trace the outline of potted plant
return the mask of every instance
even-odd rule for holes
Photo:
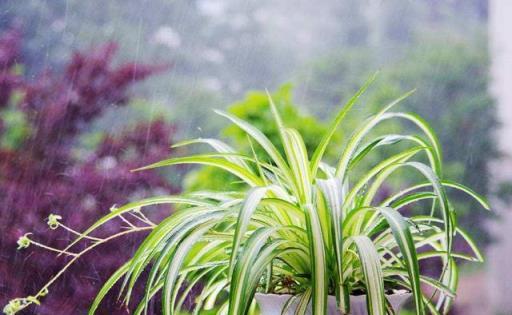
[[[296,313],[301,314],[389,314],[397,311],[404,299],[410,296],[417,314],[446,313],[454,300],[458,276],[456,260],[482,261],[482,255],[472,240],[457,224],[455,211],[444,190],[451,189],[462,191],[488,209],[486,201],[470,189],[443,178],[441,149],[435,134],[424,120],[413,114],[390,110],[411,93],[403,95],[363,122],[347,140],[335,164],[327,165],[322,159],[333,136],[349,111],[370,83],[373,77],[351,98],[334,118],[327,133],[320,139],[313,155],[308,156],[302,137],[297,131],[286,127],[270,98],[271,108],[284,150],[284,154],[257,128],[230,114],[217,111],[247,133],[251,147],[259,146],[267,153],[267,159],[262,159],[252,152],[238,152],[227,144],[216,139],[197,139],[176,145],[207,144],[216,152],[168,159],[142,168],[136,171],[180,164],[198,164],[218,167],[238,177],[248,188],[242,191],[200,191],[179,195],[152,197],[115,208],[83,232],[75,232],[78,237],[63,249],[49,249],[71,257],[69,263],[34,296],[12,300],[3,310],[8,314],[13,314],[39,301],[68,267],[93,248],[120,236],[140,231],[151,231],[132,257],[107,280],[92,304],[89,314],[94,314],[103,298],[116,283],[120,282],[124,303],[130,303],[132,289],[146,270],[145,295],[136,305],[135,314],[145,313],[151,299],[159,292],[162,299],[162,314],[178,314],[193,288],[201,288],[196,294],[194,312],[216,308],[219,314],[246,314],[259,308],[262,314]],[[404,169],[411,173],[418,173],[423,180],[413,184],[404,181],[398,190],[382,200],[377,199],[378,192],[394,173]],[[390,120],[406,120],[417,126],[418,134],[373,134],[377,125]],[[178,210],[158,224],[152,223],[143,212],[158,204],[173,204]],[[108,237],[98,237],[94,232],[114,218],[126,221],[127,229]],[[386,148],[394,152],[363,172],[353,173],[373,151]],[[420,274],[419,262],[434,258],[442,263],[439,276],[435,278]],[[404,216],[404,208],[413,204],[427,205],[431,214]],[[472,250],[471,254],[455,253],[452,249],[456,236],[466,242]],[[71,229],[60,222],[58,216],[49,216],[49,227]],[[26,236],[18,241],[21,248],[31,245],[45,246]],[[79,242],[88,242],[89,246],[77,253],[72,251]]]

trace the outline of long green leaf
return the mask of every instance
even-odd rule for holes
[[[401,96],[386,106],[379,112],[375,115],[368,119],[355,133],[350,139],[345,148],[336,168],[336,176],[339,176],[342,180],[344,180],[349,163],[353,156],[358,146],[361,142],[366,134],[372,130],[377,124],[386,119],[385,113],[390,109],[412,94],[415,91],[413,90]]]
[[[124,275],[127,271],[130,263],[130,261],[128,261],[115,271],[108,280],[104,283],[102,287],[96,296],[88,312],[89,315],[94,315],[101,302],[111,289]]]
[[[326,134],[322,138],[313,155],[311,161],[311,173],[313,177],[315,177],[320,163],[331,140],[339,126],[353,106],[354,106],[359,98],[375,80],[378,74],[376,71],[363,85],[348,101],[342,108],[338,113],[327,129]]]
[[[140,209],[147,206],[165,204],[179,204],[203,206],[212,204],[210,203],[196,199],[193,199],[177,195],[178,196],[161,196],[153,197],[129,203],[112,211],[98,220],[66,247],[63,251],[67,251],[73,246],[81,240],[82,240],[89,235],[95,230],[109,221],[127,212]]]
[[[288,161],[289,165],[293,165],[292,173],[294,178],[295,185],[297,189],[295,193],[300,202],[304,204],[311,202],[312,198],[311,177],[308,158],[306,148],[302,138],[296,130],[288,128],[283,131],[283,143]]]
[[[416,314],[419,315],[425,314],[424,309],[420,284],[420,276],[418,260],[414,241],[410,231],[408,223],[404,219],[396,210],[388,207],[384,207],[379,209],[382,215],[383,215],[390,226],[396,241],[405,260],[405,264],[408,274],[408,279],[411,285],[413,295],[416,309]]]
[[[449,204],[447,196],[445,191],[438,176],[434,172],[431,168],[422,163],[418,162],[407,162],[403,165],[409,166],[417,170],[421,173],[431,182],[435,192],[438,196],[444,220],[446,235],[448,257],[451,252],[453,242],[453,238],[455,230],[454,213]]]
[[[226,155],[226,159],[231,162],[235,164],[239,165],[245,168],[248,168],[248,166],[244,159],[236,156],[236,150],[224,142],[217,139],[203,138],[200,138],[191,140],[179,142],[173,145],[172,148],[176,148],[193,144],[206,144],[210,146],[218,152],[223,153],[234,154],[232,155]]]
[[[204,208],[194,214],[191,210],[188,216],[182,216],[174,215],[165,220],[156,227],[141,244],[131,260],[131,264],[121,288],[121,293],[127,286],[126,301],[127,304],[133,288],[137,280],[144,270],[147,265],[157,256],[156,261],[150,273],[147,286],[151,288],[161,265],[171,255],[177,243],[186,235],[205,222],[209,222],[220,216],[225,215],[225,210],[220,208]],[[149,300],[146,294],[146,302]]]
[[[229,277],[231,277],[235,266],[235,261],[238,254],[241,242],[246,230],[252,215],[269,189],[268,187],[255,187],[249,191],[238,216],[236,227],[233,237],[232,249],[230,261],[229,266]]]
[[[376,315],[386,315],[386,307],[384,289],[383,275],[381,267],[379,255],[372,241],[367,236],[355,236],[349,239],[353,241],[356,246],[364,276],[365,281],[367,309],[369,314]]]
[[[250,269],[256,260],[261,249],[276,230],[276,228],[263,227],[254,231],[245,243],[244,249],[238,256],[231,278],[229,292],[229,307],[228,314],[233,315],[245,314],[244,311],[247,308],[250,301],[245,300],[246,294],[249,290],[248,283],[250,276]]]
[[[168,159],[133,170],[138,171],[151,169],[174,165],[185,164],[197,164],[211,166],[225,170],[241,179],[251,186],[260,186],[264,184],[260,178],[252,172],[252,170],[229,161],[222,158],[217,154],[212,154],[208,155],[201,155],[182,157]]]
[[[243,130],[250,136],[266,151],[269,156],[284,173],[285,174],[289,174],[289,169],[282,156],[272,142],[258,129],[247,122],[235,116],[228,113],[216,110],[215,112],[220,115],[227,118]]]
[[[324,238],[321,223],[315,208],[309,203],[305,208],[307,227],[308,238],[310,246],[312,277],[312,303],[313,313],[319,315],[325,315],[327,310],[326,306],[328,293],[327,288],[327,274],[326,249],[324,243]]]
[[[345,288],[343,277],[343,236],[342,223],[343,219],[342,212],[342,206],[345,193],[343,185],[338,177],[326,180],[317,180],[317,184],[321,190],[328,204],[330,210],[332,227],[332,236],[334,244],[334,248],[336,264],[336,281],[337,285],[336,289],[337,303],[343,313],[349,313],[349,305],[346,301],[348,297],[348,293]]]
[[[204,224],[196,229],[180,243],[172,255],[170,260],[171,264],[167,267],[166,276],[162,293],[162,299],[163,315],[170,315],[174,314],[174,304],[175,298],[172,293],[174,291],[175,285],[182,263],[186,256],[190,254],[189,249],[209,230],[215,225],[222,216],[220,213],[217,219],[213,219],[209,222]]]

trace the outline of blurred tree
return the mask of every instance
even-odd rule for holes
[[[308,83],[299,90],[303,93],[298,97],[311,105],[314,112],[322,116],[329,112],[342,100],[348,99],[354,92],[357,86],[375,69],[383,69],[377,80],[362,99],[361,104],[354,109],[350,117],[357,118],[368,116],[405,91],[416,88],[416,93],[407,99],[399,109],[418,113],[428,121],[439,135],[444,152],[446,167],[445,172],[448,177],[464,183],[485,195],[489,193],[489,163],[498,153],[492,137],[496,123],[494,103],[488,91],[488,59],[485,40],[482,35],[476,39],[468,39],[454,34],[441,36],[426,33],[418,38],[417,42],[397,50],[394,60],[385,64],[372,52],[359,49],[348,49],[333,53],[315,62],[305,71],[308,75]],[[482,231],[480,213],[471,212],[472,205],[465,203],[464,198],[459,198],[458,211],[460,218],[467,227],[477,229],[481,232],[477,238],[483,242],[487,239]],[[345,132],[350,132],[354,125],[349,119],[344,126]],[[383,125],[383,128],[395,128],[394,132],[400,131],[397,126]],[[406,125],[401,128],[410,128]]]
[[[109,136],[100,137],[98,144],[83,156],[75,157],[73,153],[79,136],[109,107],[126,104],[129,99],[128,90],[132,84],[164,69],[164,67],[130,63],[112,66],[116,45],[109,44],[86,53],[75,53],[61,74],[46,72],[32,81],[25,78],[19,70],[21,61],[18,50],[21,46],[20,32],[14,29],[3,34],[0,40],[0,198],[0,227],[2,231],[0,238],[0,304],[4,304],[11,298],[33,294],[64,265],[68,258],[55,259],[54,254],[34,248],[15,254],[17,238],[31,231],[40,242],[59,248],[74,235],[63,229],[50,232],[45,220],[52,213],[61,215],[66,224],[81,231],[116,204],[122,204],[135,197],[176,192],[178,187],[170,185],[166,179],[152,172],[129,172],[134,168],[156,161],[168,155],[175,128],[161,121],[140,125],[115,137]],[[63,279],[49,289],[60,294],[52,294],[42,306],[34,309],[34,314],[84,314],[101,284],[130,254],[142,235],[112,243],[91,253],[80,263],[74,267],[74,276]],[[110,299],[104,313],[125,315],[128,309],[116,307],[115,297]],[[103,233],[119,229],[122,225],[118,221],[105,227]],[[164,215],[170,209],[155,211],[155,220]],[[119,244],[123,244],[123,251],[119,251]]]
[[[87,49],[91,45],[114,39],[121,44],[120,60],[162,60],[174,63],[174,71],[155,80],[150,79],[138,87],[150,100],[167,104],[173,120],[187,122],[179,131],[189,136],[213,136],[218,120],[209,119],[209,108],[221,107],[243,96],[244,91],[255,89],[274,89],[294,75],[297,68],[315,56],[322,55],[331,49],[359,48],[373,51],[381,65],[396,58],[396,48],[415,40],[416,35],[426,30],[433,30],[441,35],[448,31],[457,31],[471,37],[486,20],[486,0],[439,0],[419,1],[399,0],[377,1],[335,0],[311,1],[305,0],[257,1],[215,0],[152,0],[150,6],[148,1],[132,0],[91,0],[87,1],[73,0],[0,0],[0,28],[6,28],[14,22],[22,26],[26,40],[22,50],[28,76],[46,68],[60,69],[68,59],[71,50]],[[127,109],[126,113],[134,117],[138,114]]]
[[[141,1],[112,0],[107,3],[101,0],[82,1],[78,0],[28,0],[23,4],[15,0],[0,1],[0,27],[7,28],[15,22],[23,27],[27,42],[24,46],[24,59],[31,73],[43,67],[58,67],[63,65],[72,49],[84,49],[91,45],[114,39],[124,48],[120,53],[120,59],[164,59],[176,63],[172,76],[182,79],[159,84],[166,87],[175,87],[173,82],[183,81],[188,84],[188,88],[193,85],[218,92],[222,89],[227,94],[238,95],[249,88],[263,88],[263,82],[267,87],[270,79],[275,83],[284,78],[273,65],[277,62],[284,64],[291,57],[278,51],[262,33],[262,28],[265,22],[258,10],[262,5],[269,6],[273,1],[261,1],[257,4],[243,3],[234,0],[212,1],[197,0],[153,1],[151,6],[144,5]]]

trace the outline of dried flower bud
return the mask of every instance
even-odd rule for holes
[[[32,304],[40,305],[40,301],[34,296],[29,296],[25,298],[17,298],[9,301],[9,302],[3,309],[4,314],[9,315],[13,315],[22,310],[29,305]]]
[[[29,235],[33,233],[26,233],[26,234],[19,238],[17,242],[18,246],[17,250],[27,248],[30,246],[31,242],[32,241],[28,238],[28,234]]]
[[[9,315],[13,315],[20,311],[26,306],[27,302],[28,301],[24,298],[18,298],[14,299],[9,301],[9,302],[3,309],[4,314]]]
[[[54,230],[58,228],[60,224],[59,220],[63,219],[62,218],[60,215],[52,214],[50,214],[48,218],[48,225],[50,228],[50,229]]]

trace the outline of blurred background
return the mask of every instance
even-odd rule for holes
[[[461,225],[473,234],[488,256],[485,264],[463,266],[458,297],[453,314],[512,314],[512,233],[512,214],[507,210],[512,200],[512,87],[512,2],[508,0],[302,0],[260,1],[209,0],[0,0],[0,306],[13,297],[31,295],[67,261],[33,248],[16,252],[16,239],[30,231],[43,243],[60,247],[73,236],[70,231],[50,231],[44,219],[51,213],[60,214],[67,225],[81,231],[114,206],[142,196],[227,185],[225,176],[209,169],[175,168],[161,172],[132,173],[128,170],[185,151],[169,147],[180,140],[221,135],[240,145],[247,145],[243,134],[229,127],[211,111],[216,108],[229,110],[273,134],[268,115],[258,116],[268,108],[265,89],[269,90],[291,124],[309,135],[305,143],[314,145],[333,112],[346,101],[371,74],[380,69],[379,76],[341,131],[340,144],[359,120],[410,88],[418,89],[400,108],[424,116],[439,134],[444,150],[447,177],[468,185],[493,201],[493,214],[487,213],[458,195],[453,196]],[[42,306],[32,309],[25,314],[83,314],[102,283],[133,251],[141,236],[104,246],[89,255],[56,284]],[[130,310],[117,305],[114,296],[104,307],[103,314],[129,314]],[[155,220],[168,214],[171,209],[159,209],[153,213]],[[120,227],[113,223],[102,232],[107,233]],[[387,126],[399,130],[411,126]]]

